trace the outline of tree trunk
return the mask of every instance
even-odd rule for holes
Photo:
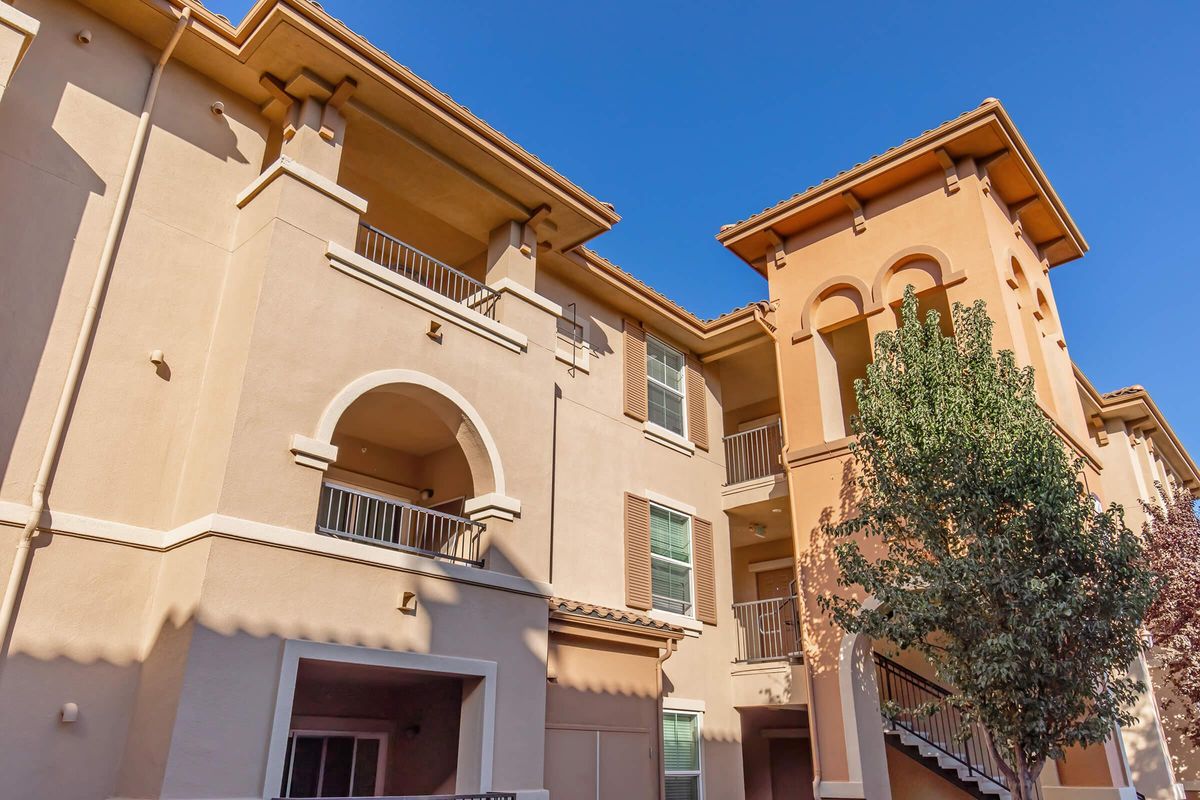
[[[1017,785],[1017,773],[1013,770],[1002,756],[990,732],[986,727],[980,726],[984,733],[985,742],[991,754],[993,759],[1005,780],[1015,800],[1026,800],[1025,798],[1019,797]]]

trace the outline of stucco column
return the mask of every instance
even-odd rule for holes
[[[306,70],[301,70],[283,89],[292,102],[283,121],[282,154],[308,167],[324,177],[337,181],[346,125],[341,109],[356,88],[353,82],[345,80],[335,86]]]
[[[0,1],[0,101],[5,91],[22,59],[39,31],[39,21],[8,4]]]

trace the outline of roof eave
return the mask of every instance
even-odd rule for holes
[[[717,241],[731,250],[758,272],[759,265],[737,253],[736,244],[771,227],[791,215],[836,197],[865,181],[946,144],[961,135],[994,120],[1008,144],[1055,218],[1072,250],[1066,257],[1054,259],[1053,266],[1081,257],[1088,249],[1088,244],[1009,116],[999,101],[989,100],[972,110],[899,146],[893,148],[849,170],[739,222],[724,226],[716,235]]]

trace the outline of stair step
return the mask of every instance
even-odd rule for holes
[[[960,761],[948,753],[949,748],[942,742],[930,742],[901,728],[887,730],[888,734],[897,736],[903,745],[917,750],[924,759],[936,763],[938,769],[945,772],[954,772],[961,782],[975,784],[980,792],[986,795],[993,796],[999,800],[1012,800],[1011,792],[1002,788],[976,768],[970,769]]]

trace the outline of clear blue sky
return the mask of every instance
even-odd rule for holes
[[[1084,258],[1051,271],[1071,355],[1102,392],[1137,382],[1146,386],[1196,457],[1200,459],[1200,409],[1196,363],[1200,269],[1200,3],[982,3],[622,2],[590,3],[321,0],[332,14],[602,200],[613,202],[624,221],[592,244],[598,251],[705,318],[766,295],[765,282],[714,242],[716,230],[965,111],[990,95],[1002,99],[1093,249]],[[209,0],[208,5],[238,22],[250,0]]]

